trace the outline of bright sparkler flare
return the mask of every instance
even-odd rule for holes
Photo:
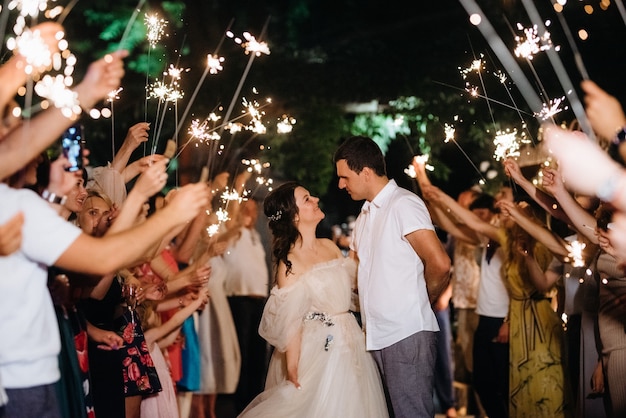
[[[262,134],[266,133],[267,129],[262,122],[262,117],[266,112],[259,110],[260,106],[257,101],[248,102],[248,101],[244,96],[242,103],[246,109],[241,112],[244,113],[249,113],[252,119],[251,119],[250,123],[246,126],[246,130],[249,130],[258,134]]]
[[[480,58],[472,60],[471,64],[468,68],[463,68],[459,67],[460,74],[465,82],[465,90],[473,97],[478,97],[478,87],[471,84],[468,80],[468,76],[472,73],[480,74],[481,71],[484,70],[484,66],[483,55],[481,54]]]
[[[254,159],[249,160],[247,159],[242,159],[242,164],[248,166],[247,171],[251,172],[253,171],[257,173],[257,174],[261,174],[263,169],[270,167],[270,163],[268,162],[261,162],[260,160]]]
[[[296,122],[296,119],[288,116],[284,114],[277,124],[277,132],[280,134],[288,133],[292,132],[293,128],[293,126]]]
[[[26,16],[37,17],[39,13],[45,11],[47,8],[47,0],[12,0],[8,5],[9,10],[13,10],[16,9],[20,11],[20,16]]]
[[[244,47],[246,54],[254,53],[257,57],[263,54],[269,55],[270,51],[267,42],[257,41],[255,37],[248,32],[244,32],[243,35],[247,42],[242,43],[242,47]]]
[[[502,131],[498,130],[495,137],[493,142],[495,146],[494,154],[494,158],[498,161],[505,159],[509,157],[516,157],[520,155],[519,148],[520,150],[520,142],[517,136],[517,132],[516,128],[511,131],[507,129],[506,131]]]
[[[454,140],[455,131],[455,127],[446,123],[444,125],[444,130],[445,136],[444,143],[448,143],[449,141]]]
[[[424,165],[424,168],[430,171],[434,171],[434,167],[426,162],[429,160],[429,154],[420,155],[414,156],[414,161],[420,164]],[[410,164],[404,171],[405,174],[412,178],[416,178],[417,176],[414,165]]]
[[[40,82],[37,83],[34,88],[36,93],[41,97],[48,99],[54,103],[55,107],[59,108],[64,116],[68,118],[73,118],[82,112],[78,99],[78,94],[75,92],[67,88],[64,75],[58,75],[54,77],[49,75],[45,75]]]
[[[196,119],[191,121],[192,122],[188,132],[192,137],[197,138],[201,142],[205,143],[214,140],[218,140],[221,138],[217,132],[211,130],[207,121],[200,122],[200,120]]]
[[[242,198],[237,191],[238,190],[231,190],[227,188],[226,189],[223,193],[222,193],[220,197],[222,201],[226,202],[227,201],[240,201],[243,199]]]
[[[217,217],[219,222],[222,223],[227,221],[230,220],[228,211],[223,208],[219,208],[215,213]]]
[[[157,44],[165,33],[164,29],[167,23],[164,19],[158,17],[158,15],[151,15],[145,14],[144,22],[147,28],[147,32],[146,36],[149,43],[152,48],[155,48]]]
[[[210,224],[206,229],[209,237],[212,237],[219,232],[220,228],[220,224]]]
[[[565,96],[560,97],[562,98],[551,99],[548,103],[544,103],[542,108],[539,112],[535,112],[534,116],[542,119],[540,120],[546,120],[553,117],[556,114],[564,110],[568,110],[568,106],[563,107],[565,108],[560,108],[561,103],[565,100]]]
[[[118,89],[110,91],[107,95],[107,101],[112,102],[115,100],[119,100],[119,94],[123,89],[123,87],[119,87]]]
[[[506,74],[502,71],[501,70],[497,70],[494,74],[498,79],[501,84],[505,84],[508,78]]]
[[[209,72],[212,74],[217,74],[218,72],[223,70],[223,68],[222,64],[225,60],[224,57],[216,56],[218,55],[208,54],[207,57],[207,67],[209,68]]]
[[[162,101],[176,102],[178,100],[182,98],[184,94],[181,90],[176,89],[178,83],[174,82],[168,85],[160,81],[156,81],[153,85],[150,86],[150,98],[157,98]]]
[[[26,64],[25,73],[30,74],[43,72],[51,67],[53,62],[52,53],[42,36],[39,30],[32,31],[28,28],[14,38],[7,39],[7,48],[14,51],[25,58]]]
[[[516,56],[531,60],[533,59],[534,55],[540,52],[548,50],[553,47],[550,33],[547,30],[542,36],[538,36],[538,32],[537,25],[535,25],[531,28],[524,28],[518,23],[518,29],[522,30],[526,36],[516,36],[515,39],[517,46],[514,50]],[[555,50],[559,51],[559,48],[555,46]]]
[[[585,243],[575,240],[565,246],[568,251],[568,257],[572,259],[572,267],[583,267],[585,264],[583,256],[583,251],[587,245]]]

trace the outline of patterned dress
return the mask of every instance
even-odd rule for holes
[[[510,348],[509,379],[510,385],[509,408],[509,416],[515,418],[552,418],[572,416],[573,407],[571,400],[569,383],[565,375],[565,367],[566,361],[563,323],[551,306],[550,300],[543,294],[538,292],[528,277],[528,273],[525,262],[520,254],[513,254],[507,258],[505,269],[510,296],[510,311],[509,315],[510,327],[509,343]],[[552,258],[551,253],[542,245],[536,243],[534,251],[535,257],[544,272],[547,268]]]

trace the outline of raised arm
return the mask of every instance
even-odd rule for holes
[[[544,245],[554,254],[563,257],[568,257],[568,252],[566,248],[567,243],[561,238],[545,227],[545,226],[538,223],[533,219],[529,218],[523,211],[520,211],[516,203],[508,201],[499,201],[496,205],[501,211],[502,215],[509,217],[513,220],[523,229],[535,239]]]
[[[557,203],[556,199],[535,186],[533,183],[524,177],[518,164],[513,158],[507,158],[503,164],[506,174],[515,181],[515,183],[524,189],[531,198],[553,217],[567,223],[571,223],[567,216]]]
[[[148,137],[148,132],[150,128],[150,123],[146,122],[140,122],[130,127],[127,133],[127,135],[119,150],[115,155],[111,163],[111,167],[121,173],[123,172],[127,165],[132,154],[138,146],[147,141]]]
[[[59,267],[70,270],[93,274],[105,275],[132,264],[144,258],[147,251],[167,234],[191,220],[208,201],[208,191],[206,185],[199,183],[187,185],[179,189],[175,196],[169,204],[142,223],[130,229],[100,238],[95,238],[82,233],[59,258],[55,264]]]
[[[463,207],[454,199],[435,186],[424,187],[423,191],[425,196],[429,200],[437,202],[439,206],[447,208],[463,223],[476,232],[485,236],[492,240],[500,242],[501,237],[498,232],[498,228],[491,224],[482,220],[470,210]]]
[[[572,227],[580,234],[584,236],[594,244],[598,243],[595,233],[596,220],[593,215],[580,205],[568,191],[563,183],[561,173],[552,169],[546,169],[544,175],[544,185],[549,192],[553,194],[570,220]]]
[[[61,110],[53,106],[41,112],[24,124],[14,129],[5,136],[0,142],[0,178],[4,179],[18,170],[43,151],[51,144],[60,137],[63,132],[75,121],[64,116]],[[74,90],[78,96],[78,100],[82,108],[90,109],[100,100],[106,97],[108,93],[118,87],[124,74],[122,59],[128,55],[128,51],[118,51],[103,58],[91,64],[84,79]]]

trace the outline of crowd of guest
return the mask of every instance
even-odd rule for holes
[[[132,154],[148,139],[150,124],[141,121],[128,128],[128,135],[110,163],[102,167],[90,167],[83,151],[74,162],[61,152],[61,136],[80,125],[80,111],[70,117],[54,105],[23,121],[14,95],[31,75],[23,70],[26,58],[16,53],[0,67],[0,106],[3,116],[0,128],[0,202],[0,269],[4,272],[0,285],[0,331],[6,336],[0,343],[0,418],[29,417],[216,417],[215,400],[219,394],[237,394],[239,412],[263,389],[267,345],[249,336],[258,328],[263,303],[268,293],[268,273],[264,247],[255,228],[257,208],[253,199],[220,199],[226,188],[242,194],[250,174],[221,173],[208,180],[166,190],[168,158],[154,153],[131,161]],[[83,113],[121,85],[127,51],[119,50],[91,63],[83,80],[71,90]],[[32,28],[53,52],[58,46],[59,25],[47,22]],[[218,221],[216,211],[227,208],[230,214],[228,221]],[[209,235],[206,229],[217,224],[218,228]]]
[[[73,162],[55,150],[63,133],[78,122],[53,105],[24,121],[13,97],[29,76],[23,70],[25,58],[16,53],[0,67],[0,178],[0,334],[0,418],[29,417],[216,417],[216,397],[233,393],[237,412],[257,413],[281,400],[271,391],[253,401],[264,388],[267,343],[258,334],[268,296],[269,276],[260,235],[255,229],[258,209],[253,199],[220,200],[225,190],[242,195],[250,173],[219,173],[204,181],[166,190],[168,157],[152,154],[130,161],[134,151],[149,138],[150,124],[141,121],[130,127],[124,142],[109,165],[68,170]],[[587,117],[599,141],[592,141],[584,133],[547,123],[542,126],[543,146],[556,164],[542,166],[533,180],[525,176],[515,157],[502,161],[507,180],[494,196],[474,187],[454,197],[430,182],[422,159],[413,162],[422,198],[405,207],[419,211],[420,227],[411,224],[407,239],[420,260],[428,276],[437,262],[436,289],[427,277],[419,297],[430,319],[417,334],[434,348],[437,331],[439,360],[432,388],[421,387],[422,393],[436,392],[445,414],[456,417],[450,349],[450,311],[454,312],[454,336],[461,363],[476,394],[477,414],[491,417],[626,417],[626,270],[626,117],[618,100],[591,81],[583,81]],[[306,272],[311,263],[294,243],[304,240],[325,252],[321,264],[339,260],[346,298],[336,304],[349,306],[352,274],[344,273],[345,256],[361,246],[361,264],[370,245],[338,234],[340,249],[313,236],[323,214],[303,187],[293,183],[268,216],[274,229],[288,221],[290,245],[274,263],[285,270],[275,294],[289,294],[292,256]],[[381,190],[396,190],[379,160],[380,172],[365,164],[357,170],[350,159],[359,152],[348,147],[336,160],[341,186],[375,213]],[[81,109],[89,109],[121,85],[126,51],[116,51],[91,64],[84,79],[72,89]],[[377,407],[384,408],[392,380],[377,373],[390,365],[381,353],[390,346],[373,341],[351,345],[350,352],[375,351],[378,369],[367,359]],[[436,236],[430,228],[430,220],[448,235],[448,252],[453,265],[450,286],[445,279],[449,267],[443,249],[434,245]],[[36,28],[51,50],[58,48],[55,34],[63,28],[47,22]],[[361,336],[350,315],[348,336]],[[328,352],[333,340],[330,334],[318,349]],[[230,218],[224,222],[217,217],[226,204]],[[288,380],[301,389],[292,368]],[[275,360],[275,380],[283,370]],[[360,232],[370,232],[359,217]],[[296,315],[297,325],[306,320]]]

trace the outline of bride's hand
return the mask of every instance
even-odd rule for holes
[[[301,386],[298,381],[297,376],[297,371],[293,371],[295,372],[288,372],[287,376],[287,380],[293,384],[296,388],[297,389],[301,389]]]

